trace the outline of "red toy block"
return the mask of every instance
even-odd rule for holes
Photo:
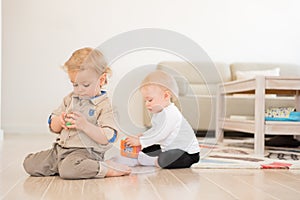
[[[131,147],[127,145],[126,144],[124,139],[122,139],[120,143],[120,145],[121,155],[127,157],[133,158],[137,158],[138,156],[138,154],[141,150],[141,146],[133,146]]]

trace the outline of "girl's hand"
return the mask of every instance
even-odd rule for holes
[[[67,114],[65,119],[66,123],[68,123],[71,125],[67,125],[67,128],[74,128],[80,130],[82,130],[83,131],[88,123],[89,123],[85,117],[79,112],[74,112],[70,114]]]
[[[139,137],[135,136],[129,136],[131,137],[127,137],[125,140],[125,142],[128,146],[132,147],[133,146],[140,146],[141,145],[139,139]]]

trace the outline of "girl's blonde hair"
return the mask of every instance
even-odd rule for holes
[[[152,72],[145,77],[140,86],[140,88],[143,88],[144,86],[151,85],[158,85],[158,86],[171,92],[174,102],[178,97],[178,90],[179,90],[176,82],[174,78],[170,75],[165,72],[160,70],[155,70],[157,71]]]
[[[104,73],[108,74],[106,75],[111,75],[112,72],[110,68],[107,64],[105,60],[104,56],[99,50],[88,47],[87,47],[76,50],[71,56],[65,63],[63,67],[65,71],[69,72],[74,71],[82,70],[84,69],[91,68],[95,70],[100,76]]]

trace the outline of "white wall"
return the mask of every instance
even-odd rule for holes
[[[180,0],[154,0],[150,1],[142,0],[112,0],[108,1],[100,0],[25,0],[3,0],[2,9],[3,35],[2,102],[2,127],[6,133],[40,133],[47,132],[47,118],[50,112],[60,103],[61,99],[71,88],[66,74],[58,67],[63,64],[73,51],[84,46],[96,47],[113,36],[129,30],[141,28],[161,28],[176,31],[192,39],[205,49],[209,56],[215,61],[233,62],[239,61],[280,62],[300,64],[300,25],[300,2],[296,0],[193,0],[186,1]],[[141,52],[142,56],[138,53],[120,59],[116,65],[112,66],[115,73],[112,85],[116,84],[119,78],[136,66],[152,63],[172,58],[172,55],[157,55],[154,51],[153,56]]]
[[[0,50],[0,141],[3,140],[3,132],[1,123],[2,119],[1,112],[1,91],[2,85],[1,87],[2,79],[1,81],[2,75],[2,49],[1,47]],[[2,38],[2,7],[1,9],[2,5],[2,1],[0,1],[0,38]],[[2,47],[2,39],[0,39],[0,46]]]

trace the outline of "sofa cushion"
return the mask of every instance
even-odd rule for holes
[[[200,68],[199,71],[191,64],[187,62],[181,61],[166,61],[158,63],[157,68],[158,69],[165,71],[173,75],[174,76],[180,77],[181,76],[191,84],[201,84],[220,83],[220,79],[224,81],[228,81],[231,80],[231,77],[229,65],[220,62],[214,63],[210,63],[198,62],[194,63]],[[210,74],[210,68],[214,68],[212,69]],[[218,72],[219,76],[215,73]],[[206,74],[205,78],[204,74]]]
[[[198,96],[205,95],[212,96],[216,94],[217,88],[217,84],[190,84],[187,92],[186,95],[194,95]]]
[[[175,79],[177,83],[179,91],[179,96],[192,95],[215,95],[217,90],[217,84],[197,84],[189,83],[188,80],[182,77],[174,76]]]
[[[261,70],[265,70],[277,68],[280,68],[280,76],[300,76],[300,66],[293,64],[287,64],[283,63],[279,64],[269,63],[250,63],[244,62],[246,63],[233,63],[230,65],[230,69],[232,74],[232,80],[237,80],[237,77],[236,72],[239,71],[246,71]]]
[[[242,71],[236,71],[236,76],[237,80],[246,79],[254,78],[254,77],[259,75],[268,76],[279,76],[280,74],[280,68],[273,68],[275,69],[259,70]]]

